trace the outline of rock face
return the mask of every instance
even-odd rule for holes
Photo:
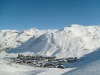
[[[28,52],[32,52],[42,55],[53,56],[57,56],[59,58],[68,57],[72,56],[70,57],[80,57],[84,55],[85,54],[87,54],[96,50],[99,48],[100,48],[100,26],[87,26],[75,25],[76,24],[69,26],[71,27],[66,27],[62,29],[58,30],[59,29],[47,30],[39,30],[35,28],[34,28],[27,30],[20,31],[16,30],[1,30],[0,33],[0,50],[9,49],[11,49],[11,50],[7,51],[9,52],[18,53]],[[13,49],[10,48],[15,48]]]

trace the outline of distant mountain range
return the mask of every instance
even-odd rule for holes
[[[66,27],[62,29],[51,29],[43,30],[39,30],[35,28],[33,28],[26,30],[0,30],[0,50],[8,50],[8,52],[13,53],[18,53],[31,52],[42,55],[51,56],[55,56],[59,58],[68,57],[81,57],[86,54],[90,53],[97,50],[98,49],[100,49],[100,26],[85,26],[73,24],[73,25],[69,26],[71,27]]]

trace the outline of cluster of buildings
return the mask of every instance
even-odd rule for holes
[[[26,56],[19,54],[18,55],[16,58],[12,58],[13,62],[21,64],[25,64],[38,67],[42,67],[55,68],[64,68],[66,67],[62,64],[69,63],[71,63],[77,61],[77,57],[73,58],[72,57],[63,59],[58,59],[55,57],[42,56],[36,55],[32,56],[28,55]]]

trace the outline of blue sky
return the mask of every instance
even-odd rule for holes
[[[90,25],[100,25],[100,0],[0,0],[0,29],[28,29],[34,27],[38,28],[39,29],[60,29],[64,27],[68,26],[72,24]]]

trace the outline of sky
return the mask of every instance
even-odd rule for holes
[[[27,29],[34,27],[38,29],[59,29],[63,28],[72,24],[76,24],[87,25],[100,25],[100,0],[0,0],[0,30],[3,29],[16,29],[20,30]]]

